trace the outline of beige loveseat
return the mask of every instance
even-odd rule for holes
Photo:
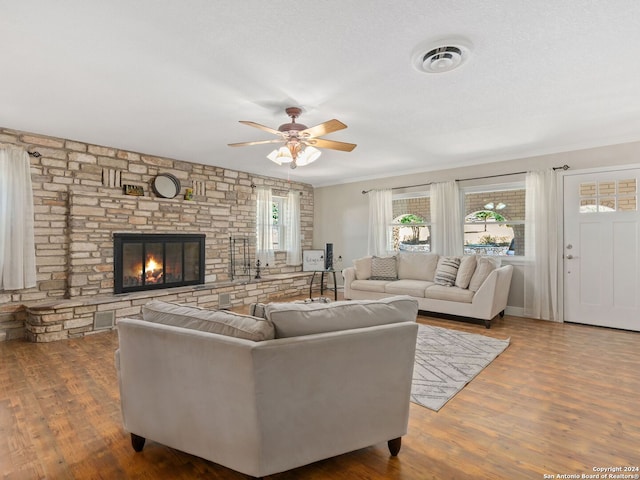
[[[396,295],[408,295],[416,299],[420,310],[447,314],[484,320],[486,328],[490,328],[491,320],[498,314],[503,315],[506,307],[513,269],[511,265],[500,266],[500,259],[495,257],[469,255],[460,257],[444,257],[436,254],[402,252],[392,257],[365,257],[354,261],[354,266],[343,269],[345,299],[378,299]]]
[[[270,304],[265,307],[266,319],[152,301],[143,308],[143,319],[121,319],[118,324],[119,348],[116,354],[124,427],[130,433],[134,450],[141,451],[146,439],[204,458],[251,476],[261,477],[386,441],[393,456],[399,452],[402,435],[406,435],[417,330],[417,301],[405,296],[376,301],[340,302],[325,304]]]

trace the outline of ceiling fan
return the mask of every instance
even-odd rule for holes
[[[272,151],[267,157],[279,165],[289,163],[292,169],[298,166],[308,165],[317,159],[321,153],[317,148],[324,148],[350,152],[355,148],[356,144],[342,142],[318,138],[324,135],[347,128],[345,124],[336,119],[330,120],[315,126],[311,127],[296,122],[302,111],[300,107],[289,107],[284,110],[292,121],[279,126],[277,130],[251,121],[241,121],[239,122],[268,132],[276,135],[280,138],[268,140],[227,144],[232,147],[276,143],[285,143],[282,147]]]

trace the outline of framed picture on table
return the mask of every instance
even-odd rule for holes
[[[324,263],[324,250],[318,249],[320,250],[303,250],[302,255],[303,271],[323,271],[325,266]]]

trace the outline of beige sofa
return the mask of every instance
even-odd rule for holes
[[[376,301],[340,302],[325,304],[270,304],[265,307],[267,319],[222,312],[217,312],[154,301],[144,307],[143,319],[121,319],[118,324],[119,348],[116,354],[124,427],[130,432],[134,449],[141,451],[146,439],[204,458],[251,476],[262,477],[386,441],[393,456],[399,452],[402,436],[406,434],[417,331],[417,301],[405,296]]]
[[[420,310],[447,314],[484,320],[486,328],[490,328],[491,322],[498,314],[503,315],[506,307],[513,269],[511,265],[500,266],[500,258],[470,255],[459,257],[445,257],[435,254],[401,252],[393,257],[365,257],[354,261],[354,266],[343,269],[344,283],[344,295],[346,299],[378,299],[396,295],[408,295],[417,300]],[[451,259],[458,259],[459,265],[455,268],[455,262]]]

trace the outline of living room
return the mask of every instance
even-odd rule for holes
[[[9,478],[246,478],[213,463],[153,444],[134,455],[120,421],[113,355],[118,342],[114,328],[120,318],[139,315],[144,304],[156,298],[209,308],[245,311],[251,303],[308,298],[311,273],[289,263],[284,249],[256,275],[256,250],[251,246],[248,271],[237,273],[230,266],[236,240],[255,236],[257,191],[266,186],[280,200],[295,192],[300,204],[300,249],[319,250],[332,243],[337,271],[368,254],[370,190],[391,189],[395,200],[428,196],[432,185],[456,181],[463,206],[465,195],[487,194],[486,209],[498,211],[495,193],[525,188],[527,172],[553,169],[559,186],[555,322],[540,321],[525,313],[530,280],[526,254],[502,255],[501,262],[514,268],[504,317],[487,330],[480,324],[419,314],[418,322],[512,341],[506,351],[439,413],[411,404],[409,431],[400,455],[391,459],[380,445],[319,462],[272,478],[542,478],[546,475],[595,474],[598,467],[639,466],[640,420],[634,408],[640,386],[637,376],[637,328],[606,329],[611,312],[585,304],[605,327],[586,326],[571,304],[571,258],[579,259],[577,242],[564,239],[565,184],[584,175],[637,174],[640,147],[636,66],[622,61],[638,54],[634,20],[640,15],[634,2],[597,5],[516,7],[503,3],[449,6],[408,1],[403,10],[377,3],[378,14],[335,2],[321,7],[282,2],[265,10],[258,2],[219,9],[202,4],[185,9],[169,6],[52,8],[43,2],[9,2],[2,43],[10,46],[6,61],[18,67],[1,81],[0,147],[28,151],[34,208],[36,286],[0,290],[1,429],[9,433],[0,444],[0,463]],[[114,233],[206,234],[202,285],[114,294]],[[268,161],[269,144],[230,148],[226,145],[246,140],[274,143],[269,135],[236,123],[245,118],[275,128],[286,120],[285,107],[303,106],[300,121],[313,126],[335,116],[350,127],[325,139],[359,144],[353,152],[324,149],[318,161],[294,169]],[[425,74],[411,64],[415,48],[441,38],[457,41],[466,63],[452,72]],[[625,286],[609,280],[581,286],[593,300],[612,283],[612,298],[626,304],[636,297],[639,277]],[[603,252],[612,243],[629,254],[615,261],[638,269],[639,258],[624,229],[623,234],[593,246]],[[494,70],[511,41],[531,49],[503,61],[510,70]],[[380,92],[406,76],[417,82],[396,98]],[[325,45],[309,35],[322,23],[337,23]],[[179,182],[173,197],[159,194],[160,179]],[[388,33],[388,40],[365,46],[375,27]],[[259,52],[255,32],[264,32],[267,48]],[[557,53],[549,45],[563,43],[575,54]],[[593,34],[578,48],[583,28]],[[375,50],[385,63],[365,57]],[[277,36],[263,25],[281,25]],[[249,51],[254,65],[238,59]],[[223,26],[243,23],[239,33]],[[547,53],[548,72],[537,48]],[[335,54],[342,63],[319,59]],[[88,375],[71,367],[82,364]],[[615,87],[603,87],[615,77]]]

